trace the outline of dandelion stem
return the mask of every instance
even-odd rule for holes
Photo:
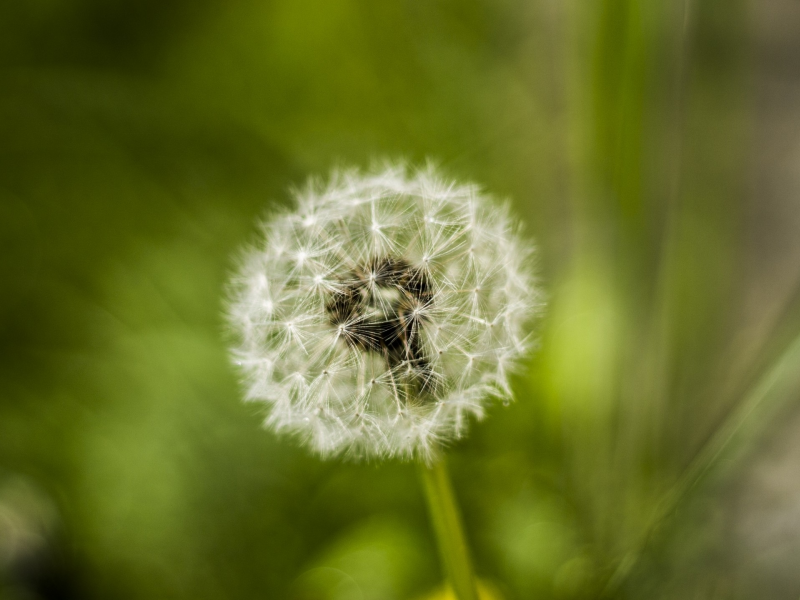
[[[442,560],[451,586],[457,600],[479,600],[465,536],[444,460],[440,458],[431,467],[421,463],[420,469],[430,513],[434,527]]]

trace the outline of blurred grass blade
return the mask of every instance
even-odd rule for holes
[[[742,402],[731,412],[701,449],[675,484],[657,505],[652,519],[644,532],[637,548],[623,557],[604,589],[603,597],[613,593],[625,580],[639,560],[655,531],[675,510],[696,486],[723,462],[729,466],[744,455],[760,438],[761,434],[791,400],[797,399],[800,392],[800,335],[798,335],[745,396]],[[723,476],[718,468],[717,477]]]
[[[797,393],[800,388],[800,335],[798,335],[786,350],[766,372],[740,404],[725,420],[693,460],[678,482],[664,498],[657,508],[654,526],[669,515],[682,500],[724,456],[732,461],[736,456],[740,456],[759,438],[759,434],[776,416],[789,400],[797,399]]]

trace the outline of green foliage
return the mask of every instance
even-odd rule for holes
[[[725,558],[728,507],[748,449],[769,436],[797,394],[796,354],[783,354],[796,310],[787,296],[784,321],[746,303],[764,259],[748,240],[764,234],[748,228],[752,69],[745,2],[542,1],[385,3],[362,0],[239,2],[32,1],[0,5],[0,598],[194,598],[383,599],[424,597],[439,587],[441,575],[421,491],[413,465],[325,463],[260,429],[257,408],[243,404],[227,350],[220,298],[235,254],[262,212],[286,201],[285,188],[338,163],[364,165],[373,157],[435,158],[444,170],[511,199],[539,247],[541,279],[549,297],[537,354],[515,382],[517,403],[492,409],[489,419],[452,450],[450,461],[478,573],[506,598],[687,598],[748,589],[747,573],[734,573]],[[736,410],[749,401],[755,412]]]

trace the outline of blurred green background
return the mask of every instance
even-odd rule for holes
[[[309,175],[386,156],[421,162],[430,156],[452,177],[477,181],[499,197],[510,197],[539,249],[539,273],[549,304],[538,328],[540,347],[515,382],[516,404],[498,407],[450,452],[450,464],[478,572],[502,598],[799,598],[800,585],[800,352],[792,340],[800,328],[800,6],[795,0],[535,0],[395,2],[295,0],[29,0],[0,3],[0,594],[3,599],[201,599],[392,600],[424,598],[439,587],[443,576],[414,465],[321,462],[293,443],[262,430],[258,407],[243,404],[226,349],[221,296],[234,252],[254,235],[256,219]]]

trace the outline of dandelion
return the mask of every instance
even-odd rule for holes
[[[401,165],[365,173],[355,171],[335,172],[327,182],[313,181],[295,193],[296,206],[264,223],[262,241],[247,250],[232,285],[228,319],[238,337],[234,357],[246,379],[246,399],[267,404],[266,426],[295,435],[323,457],[341,455],[372,459],[395,457],[421,459],[423,480],[443,560],[458,600],[476,600],[476,587],[454,499],[438,449],[464,435],[471,419],[482,419],[490,399],[510,400],[509,374],[531,345],[527,326],[541,303],[530,272],[531,249],[518,235],[507,206],[496,204],[473,185],[458,185],[443,178],[432,168],[411,172]]]
[[[292,211],[277,215],[263,226],[263,241],[246,252],[233,286],[229,317],[239,339],[233,354],[246,379],[246,399],[268,404],[267,425],[277,431],[295,434],[323,457],[340,454],[370,458],[400,457],[430,460],[439,446],[464,435],[471,417],[483,418],[488,400],[510,398],[508,375],[530,344],[526,327],[539,303],[528,266],[531,250],[516,234],[507,206],[496,205],[473,185],[457,185],[442,178],[431,168],[410,174],[404,167],[396,166],[365,174],[353,171],[335,173],[326,184],[314,181],[295,194],[297,203]]]
[[[430,461],[439,447],[464,435],[471,417],[483,418],[488,400],[510,398],[508,375],[530,344],[526,327],[540,302],[529,269],[531,250],[517,235],[507,206],[495,204],[472,185],[457,185],[442,178],[431,168],[409,174],[404,167],[394,166],[366,174],[352,171],[334,173],[327,183],[313,181],[296,193],[296,206],[263,225],[263,241],[246,251],[232,287],[229,319],[239,339],[234,354],[246,381],[246,399],[268,405],[267,425],[277,431],[295,434],[322,456],[345,455],[370,458],[403,457]]]

